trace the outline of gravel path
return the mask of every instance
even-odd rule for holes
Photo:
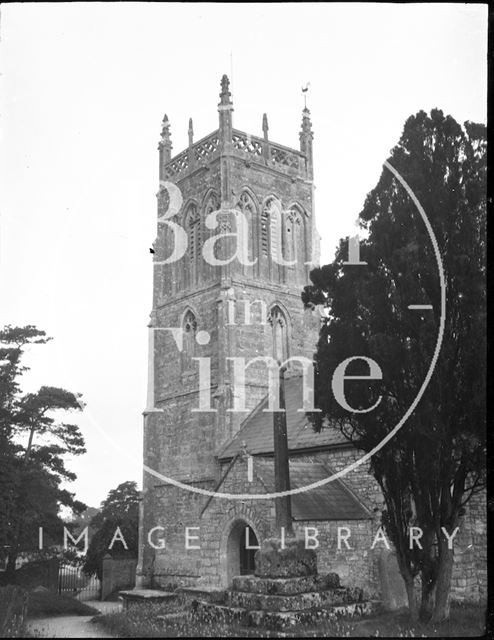
[[[27,622],[27,629],[29,633],[35,637],[50,638],[110,638],[115,637],[105,631],[103,627],[96,622],[91,622],[94,616],[54,616],[56,617],[39,618],[31,620]],[[121,610],[121,603],[89,601],[85,603],[97,609],[104,614]]]

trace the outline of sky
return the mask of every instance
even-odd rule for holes
[[[158,141],[164,112],[170,118],[174,155],[187,147],[188,118],[192,116],[196,141],[216,129],[221,74],[230,75],[235,128],[262,137],[262,113],[268,113],[270,140],[297,148],[303,102],[301,87],[310,83],[306,98],[313,122],[317,226],[321,235],[322,263],[331,260],[340,237],[356,234],[355,222],[366,195],[376,184],[391,148],[398,142],[406,118],[418,111],[440,108],[458,121],[486,122],[487,58],[487,5],[438,4],[302,3],[281,4],[145,3],[14,3],[1,6],[0,326],[33,324],[54,338],[48,345],[30,347],[24,360],[31,369],[24,377],[23,390],[32,391],[44,384],[82,393],[87,408],[76,418],[86,440],[87,454],[67,462],[79,478],[69,486],[79,499],[95,507],[121,482],[142,479],[142,412],[145,408],[147,376],[147,325],[151,309],[152,265],[149,249],[156,237],[156,193],[158,189]]]

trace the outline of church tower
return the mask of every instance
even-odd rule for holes
[[[236,435],[245,419],[267,394],[268,380],[265,357],[288,362],[287,376],[297,373],[297,356],[311,359],[317,342],[318,320],[302,306],[301,291],[308,282],[310,269],[318,262],[318,235],[314,224],[312,134],[309,109],[303,109],[299,150],[270,141],[267,115],[262,117],[262,138],[233,128],[233,104],[227,75],[222,76],[217,130],[194,142],[193,121],[189,120],[187,148],[173,157],[169,117],[163,119],[159,153],[158,225],[153,257],[153,301],[149,330],[149,392],[144,418],[144,485],[140,524],[140,551],[137,586],[158,586],[164,584],[196,584],[203,573],[201,554],[186,548],[183,530],[199,527],[206,496],[182,488],[186,486],[214,490],[222,474],[217,453]],[[237,373],[243,370],[240,387]]]

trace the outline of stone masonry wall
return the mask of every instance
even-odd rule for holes
[[[101,590],[101,599],[103,600],[112,593],[118,589],[129,589],[135,586],[137,559],[128,558],[120,559],[114,559],[109,555],[103,558],[103,572]]]
[[[454,562],[452,580],[452,598],[458,601],[472,600],[481,602],[485,602],[487,598],[487,566],[486,495],[484,491],[472,497],[465,507],[465,514],[460,518],[459,531],[454,540]]]
[[[314,534],[316,529],[319,543],[318,552],[318,568],[320,573],[339,572],[345,586],[357,586],[365,588],[366,592],[373,595],[378,591],[376,557],[381,548],[379,543],[374,553],[369,550],[379,524],[371,518],[367,520],[351,521],[299,521],[293,524],[295,529],[303,538],[307,526],[309,534]],[[201,558],[201,581],[212,586],[226,586],[228,581],[226,554],[228,536],[239,519],[252,527],[259,540],[281,534],[274,528],[275,514],[274,500],[227,500],[214,498],[210,502],[201,519],[201,535],[202,539]],[[247,482],[247,459],[238,459],[222,485],[221,491],[225,493],[244,494],[254,493],[265,494],[267,489],[259,480],[254,472],[253,482]],[[337,544],[338,528],[346,528],[350,531],[349,548],[342,542],[340,551]],[[315,544],[311,540],[307,544]]]
[[[381,516],[383,500],[376,482],[366,470],[365,464],[346,475],[343,481],[371,511],[371,516],[368,520],[346,521],[297,521],[293,526],[300,536],[305,536],[305,527],[310,527],[308,534],[313,534],[316,529],[319,545],[317,549],[319,573],[334,571],[340,575],[343,585],[363,588],[368,597],[380,597],[379,558],[386,545],[380,540],[372,546],[377,532],[381,525]],[[245,500],[237,501],[213,499],[201,518],[201,535],[204,541],[202,558],[207,562],[201,570],[202,582],[216,586],[225,586],[227,579],[225,553],[226,539],[238,518],[251,525],[259,539],[280,534],[274,530],[274,500]],[[452,583],[452,598],[456,600],[484,601],[486,597],[486,547],[485,524],[485,494],[475,496],[462,519],[459,532],[455,541],[455,562]],[[227,493],[265,493],[266,489],[255,477],[252,483],[247,481],[247,460],[238,459],[220,490]],[[321,452],[311,459],[323,462],[334,471],[339,470],[357,458],[358,452],[342,449],[336,449],[329,452]],[[343,540],[338,550],[338,528],[344,536],[347,528],[351,535],[348,539],[349,550]],[[299,461],[308,461],[311,456],[296,456]]]

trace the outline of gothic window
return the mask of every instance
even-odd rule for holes
[[[261,215],[261,254],[266,257],[269,256],[269,226],[270,222],[269,207],[269,202],[266,202],[263,208]]]
[[[220,205],[218,196],[215,192],[211,192],[208,197],[204,209],[204,213],[205,217],[211,213],[220,209]]]
[[[188,310],[184,317],[182,325],[182,370],[189,370],[193,368],[192,358],[195,353],[197,322],[195,316],[192,311]]]
[[[185,281],[186,286],[192,286],[197,282],[200,270],[201,244],[201,234],[200,219],[196,204],[190,204],[185,215],[185,227],[188,241],[186,259],[185,270],[186,274]]]
[[[237,202],[237,207],[248,216],[254,216],[256,211],[256,206],[251,196],[247,191],[243,191],[240,196]]]
[[[268,256],[272,255],[272,252],[277,250],[278,244],[278,239],[277,226],[279,223],[279,211],[281,210],[279,201],[274,196],[265,201],[261,216],[261,255]]]
[[[295,273],[298,280],[304,273],[305,251],[305,239],[303,214],[298,205],[292,205],[288,212],[284,214],[283,256],[286,261],[295,263],[288,268]]]
[[[252,197],[247,191],[243,191],[240,196],[236,204],[236,206],[245,216],[248,226],[248,252],[249,260],[253,260],[254,245],[253,238],[254,231],[256,224],[256,219],[257,207]]]
[[[291,208],[285,215],[284,253],[285,261],[297,261],[302,258],[303,255],[301,251],[302,247],[300,243],[302,227],[302,218],[300,212],[297,208]]]
[[[209,215],[220,210],[220,200],[218,194],[214,191],[210,190],[206,196],[203,207],[203,213],[204,221],[206,221]],[[208,280],[216,270],[202,255],[200,258],[200,274],[201,280]],[[201,241],[204,243],[208,235],[207,226],[203,231],[204,235]],[[220,225],[221,223],[221,214],[219,214],[216,219]],[[219,231],[215,230],[213,235],[217,235]]]
[[[287,360],[289,356],[288,343],[287,320],[283,312],[278,305],[271,310],[269,319],[272,329],[273,353],[273,358],[278,362],[283,362]]]
[[[269,258],[279,265],[279,258],[285,257],[282,252],[284,246],[282,230],[284,222],[283,217],[287,214],[283,214],[282,203],[276,196],[272,196],[265,201],[261,217],[261,254]]]
[[[285,217],[284,221],[282,239],[283,253],[283,258],[285,261],[292,262],[294,259],[293,234],[293,220],[290,220],[289,217]]]

